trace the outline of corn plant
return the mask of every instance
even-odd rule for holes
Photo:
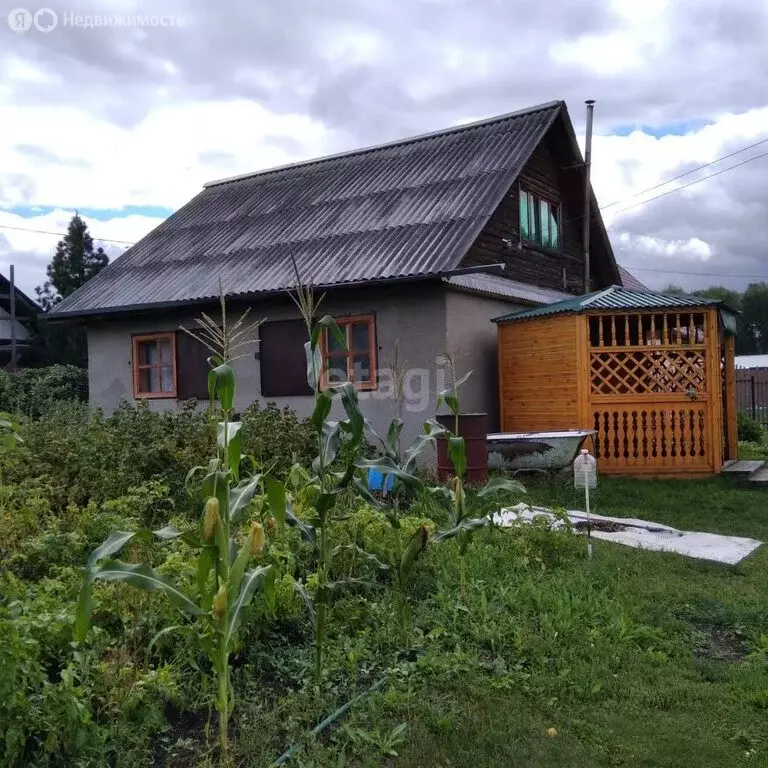
[[[296,486],[293,494],[287,494],[285,486],[274,478],[268,478],[266,484],[268,499],[274,515],[300,528],[303,537],[314,549],[316,570],[314,595],[311,599],[308,592],[299,584],[300,591],[305,602],[311,603],[315,634],[315,679],[319,684],[322,674],[323,650],[329,604],[333,593],[346,584],[360,581],[350,578],[332,579],[332,560],[341,549],[332,545],[330,529],[337,500],[351,484],[356,470],[355,461],[360,454],[364,436],[365,420],[360,409],[356,390],[353,383],[347,382],[331,386],[323,386],[322,333],[330,333],[342,348],[346,349],[346,337],[329,315],[315,320],[316,309],[322,298],[316,302],[311,286],[303,285],[296,270],[297,288],[292,297],[299,309],[306,325],[308,340],[305,346],[307,365],[307,381],[313,393],[314,406],[310,419],[317,451],[309,471],[292,471],[291,482]],[[339,397],[347,418],[339,420],[330,419],[334,397]],[[292,509],[292,498],[302,498],[306,520],[296,516]],[[344,437],[344,457],[339,455]]]
[[[436,543],[454,538],[458,540],[460,560],[461,595],[463,600],[465,593],[466,571],[465,556],[475,530],[488,524],[490,519],[487,514],[480,514],[476,500],[504,493],[522,494],[527,490],[516,480],[500,476],[491,479],[471,497],[466,495],[464,479],[467,468],[466,446],[464,438],[458,434],[460,409],[459,387],[468,380],[472,372],[470,371],[457,381],[454,374],[452,387],[443,391],[438,394],[438,408],[443,405],[447,406],[454,418],[454,429],[447,437],[447,453],[455,474],[448,487],[436,486],[431,489],[432,494],[444,505],[448,513],[451,527],[434,535],[432,540]]]
[[[386,438],[382,438],[369,428],[382,447],[382,454],[373,460],[361,459],[357,464],[362,468],[379,472],[383,477],[383,494],[379,497],[372,495],[361,481],[356,477],[358,490],[372,505],[381,511],[392,528],[395,535],[395,576],[393,583],[396,592],[398,621],[402,646],[406,651],[410,644],[410,619],[409,584],[419,554],[425,550],[429,537],[429,530],[423,525],[412,536],[407,546],[403,548],[400,532],[401,527],[400,514],[405,490],[418,491],[427,487],[416,473],[417,460],[428,447],[433,447],[437,438],[446,435],[447,431],[435,421],[425,421],[422,433],[404,454],[400,448],[400,437],[404,422],[397,416],[390,424]],[[387,491],[390,476],[394,479],[391,491]]]
[[[199,524],[184,533],[170,526],[153,532],[146,530],[113,532],[102,545],[92,552],[87,564],[85,581],[81,590],[74,636],[79,642],[85,639],[90,623],[93,582],[97,580],[123,582],[142,589],[162,592],[185,614],[194,618],[195,622],[167,627],[159,633],[150,646],[162,635],[178,630],[193,632],[212,665],[216,684],[216,705],[219,715],[219,736],[222,761],[228,760],[228,723],[234,700],[230,677],[229,660],[246,607],[259,589],[272,591],[274,583],[273,565],[252,565],[265,546],[265,532],[260,522],[253,521],[244,536],[238,536],[238,526],[245,510],[263,486],[261,474],[241,475],[240,422],[233,420],[236,382],[232,362],[236,349],[248,341],[255,326],[244,325],[245,315],[231,328],[227,327],[226,308],[222,297],[222,327],[205,315],[200,320],[200,330],[188,331],[212,351],[208,384],[210,401],[216,404],[218,413],[216,451],[206,467],[195,467],[188,475],[189,486],[202,474],[199,490],[202,512]],[[180,539],[198,552],[194,593],[190,593],[147,564],[128,564],[113,557],[130,542],[153,540],[165,541]]]

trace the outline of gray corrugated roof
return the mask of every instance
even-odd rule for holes
[[[523,320],[559,314],[576,314],[595,311],[658,309],[668,309],[719,306],[723,303],[716,300],[694,296],[665,294],[647,291],[634,291],[618,286],[612,286],[603,290],[577,297],[573,297],[551,304],[508,314],[494,319],[494,322],[501,322]]]
[[[497,275],[478,272],[445,277],[444,281],[448,284],[462,290],[489,296],[514,299],[528,303],[541,304],[547,304],[567,298],[572,298],[571,294],[526,284]]]
[[[295,283],[290,256],[295,257],[302,279],[319,286],[445,273],[455,268],[565,104],[557,101],[484,121],[381,146],[302,163],[207,185],[198,195],[53,310],[58,315],[83,315],[128,308],[196,301],[219,295],[219,280],[226,295],[246,295],[284,290]]]

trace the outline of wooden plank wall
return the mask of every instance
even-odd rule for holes
[[[579,160],[570,150],[570,139],[561,120],[557,120],[534,152],[474,243],[461,261],[461,267],[505,263],[507,277],[535,285],[578,294],[582,294],[584,273],[582,229],[583,201],[583,170]],[[555,251],[520,241],[519,214],[519,186],[561,204],[561,246]],[[592,269],[593,289],[607,287],[617,281],[599,224],[594,220],[591,231]],[[511,240],[511,247],[503,245],[505,239]]]
[[[507,273],[511,278],[538,286],[578,293],[583,292],[583,251],[580,224],[576,220],[580,214],[576,201],[564,199],[561,172],[551,149],[543,142],[537,149],[490,219],[486,226],[461,262],[462,267],[499,263],[505,263]],[[531,192],[561,204],[561,244],[559,250],[555,251],[520,241],[519,218],[519,191],[521,187]],[[512,247],[504,247],[504,239],[512,240]]]
[[[534,431],[574,429],[580,426],[579,384],[578,380],[580,343],[579,331],[584,327],[580,316],[567,316],[512,323],[502,323],[498,325],[499,381],[502,431]]]

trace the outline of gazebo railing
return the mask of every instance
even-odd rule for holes
[[[596,454],[605,470],[667,471],[705,470],[712,466],[712,444],[709,414],[710,392],[708,365],[710,334],[706,312],[640,312],[635,314],[605,313],[588,317],[589,346],[588,351],[589,398],[592,424],[597,433],[595,440]]]

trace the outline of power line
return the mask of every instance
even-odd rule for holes
[[[686,176],[759,145],[768,142],[767,138],[724,156],[646,189],[638,191],[627,197],[604,206],[598,206],[599,211],[603,210],[633,199],[645,193],[664,186]],[[768,156],[768,153],[763,153],[747,159],[741,162],[715,172],[650,198],[643,200],[613,212],[617,214],[627,211],[709,179],[758,159]],[[583,219],[583,213],[565,221],[564,223],[573,223]],[[596,219],[596,212],[593,218]]]
[[[609,208],[627,201],[646,193],[652,191],[710,166],[748,150],[768,142],[768,137],[723,156],[673,177],[648,188],[639,191],[627,197],[602,206],[601,209]]]
[[[624,266],[626,270],[632,272],[647,272],[677,275],[702,276],[728,278],[736,278],[757,279],[768,280],[768,275],[750,274],[732,274],[717,272],[699,272],[685,271],[669,270],[654,268],[628,267]]]
[[[701,182],[722,174],[751,162],[768,156],[768,152],[766,152],[747,159],[741,162],[715,172],[699,179],[694,180],[685,184],[652,197],[635,204],[622,208],[613,213],[618,214],[624,212],[661,198]]]
[[[50,231],[2,224],[0,224],[0,229],[6,229],[54,236],[63,237],[68,233]],[[93,240],[102,242],[126,245],[130,246],[135,244],[134,242],[98,237],[92,235]]]

